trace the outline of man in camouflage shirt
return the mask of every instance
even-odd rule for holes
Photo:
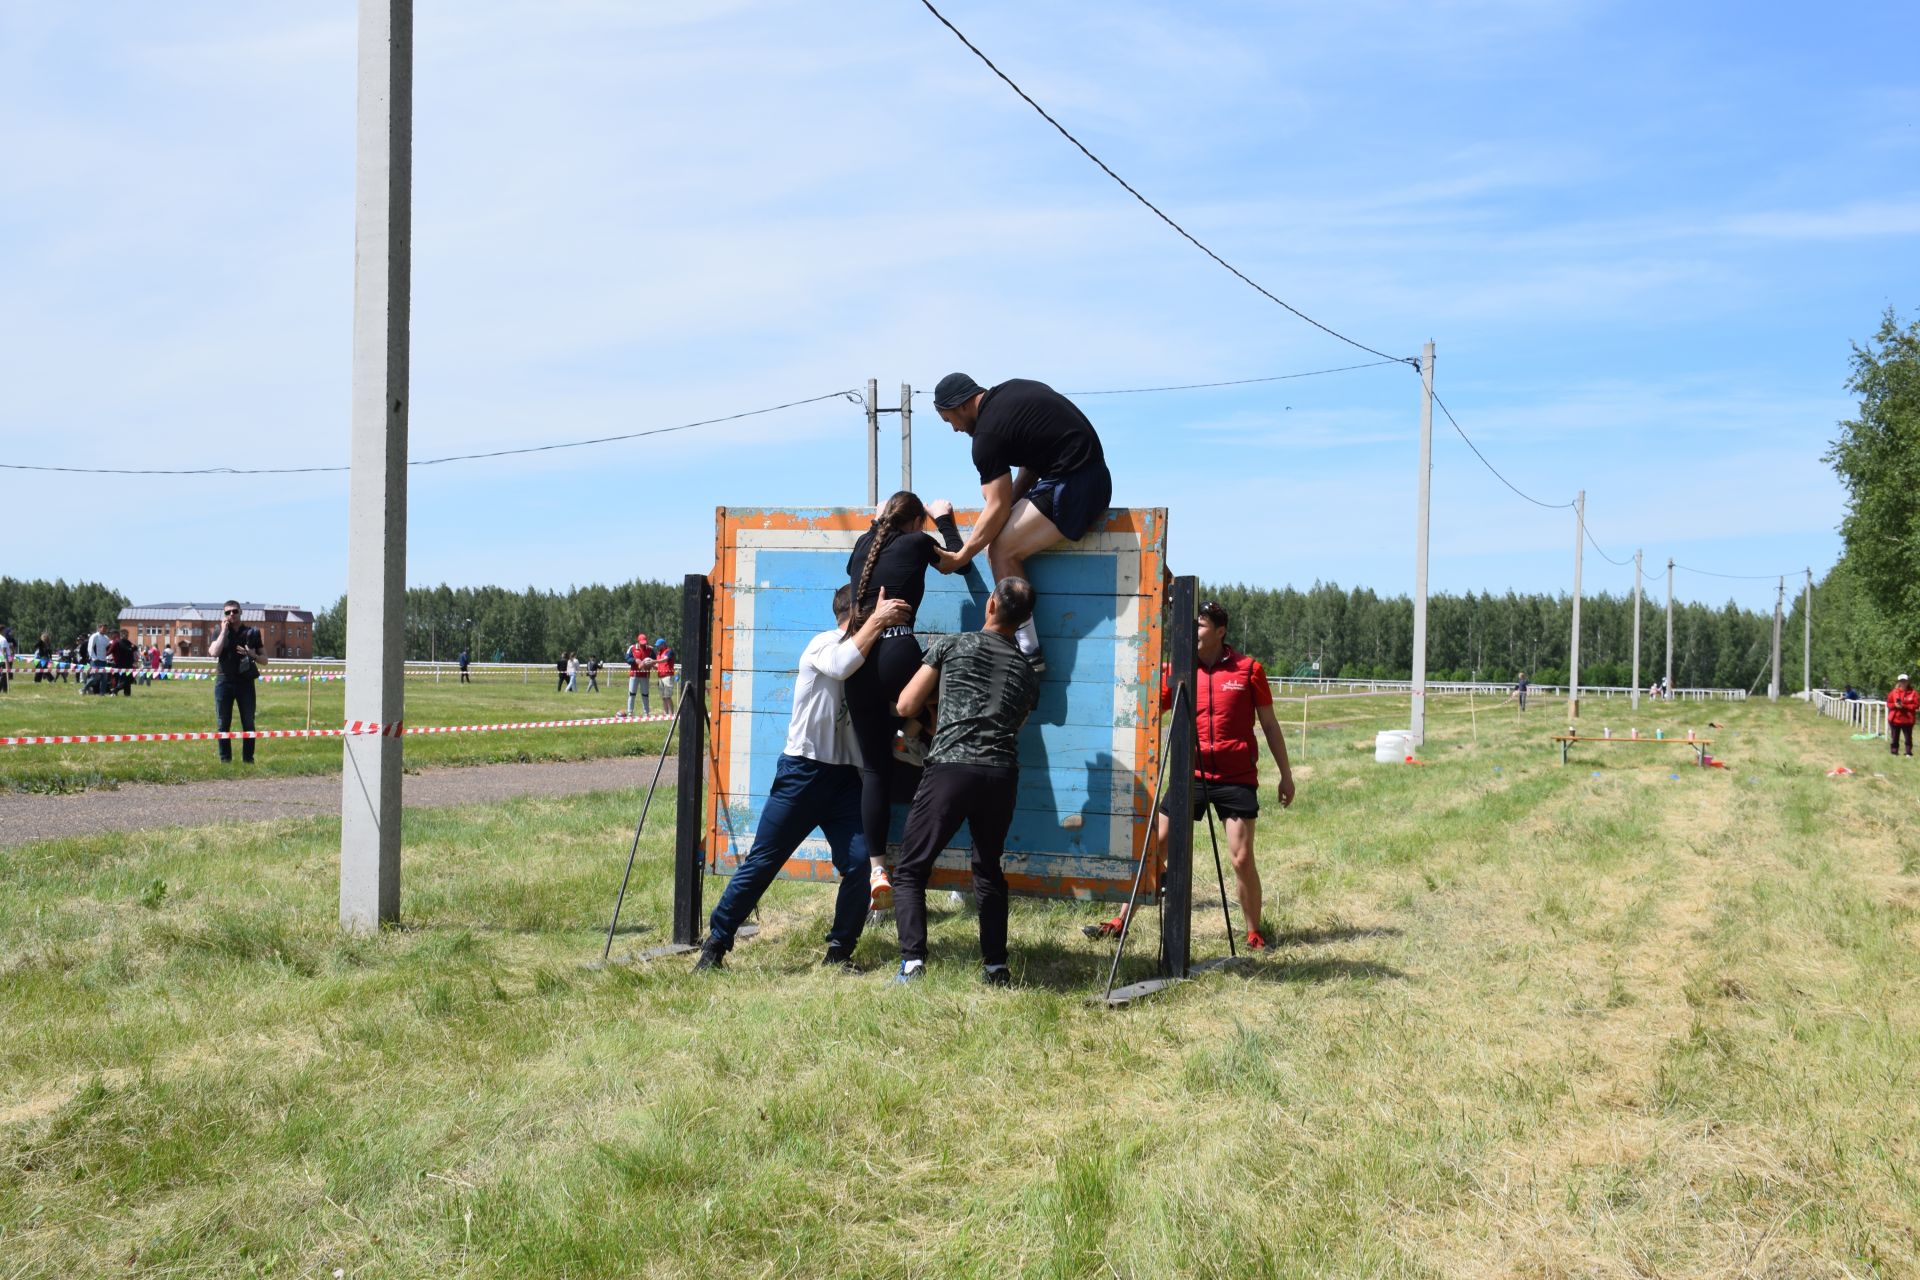
[[[895,914],[902,959],[898,982],[923,977],[927,953],[925,894],[927,879],[940,852],[966,822],[972,835],[972,870],[986,983],[1009,986],[1011,977],[1007,962],[1008,886],[1000,863],[1014,810],[1018,776],[1018,735],[1040,696],[1039,678],[1016,644],[1015,631],[1032,617],[1034,593],[1025,578],[1001,578],[987,604],[983,629],[941,637],[928,648],[921,667],[900,696],[897,712],[910,718],[919,714],[938,689],[938,722],[924,774],[910,810],[893,878]]]

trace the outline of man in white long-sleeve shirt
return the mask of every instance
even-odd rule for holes
[[[851,586],[842,586],[833,599],[837,629],[820,633],[808,643],[799,661],[787,738],[748,854],[738,865],[714,909],[696,969],[720,969],[738,931],[794,851],[817,828],[828,840],[836,868],[842,877],[823,964],[848,965],[863,929],[869,905],[869,862],[861,821],[858,759],[844,699],[844,681],[862,666],[883,631],[906,620],[911,608],[904,601],[881,598],[872,616],[851,637],[844,632],[851,614]]]

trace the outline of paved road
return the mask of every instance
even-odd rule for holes
[[[0,792],[0,845],[98,833],[338,814],[341,785],[338,774],[305,777],[243,778],[175,784],[124,784],[114,789],[57,795]],[[558,796],[649,785],[657,759],[628,757],[552,763],[516,763],[432,769],[406,775],[404,800],[408,808],[491,803],[523,795]],[[670,764],[662,775],[663,784],[671,784],[677,772]]]

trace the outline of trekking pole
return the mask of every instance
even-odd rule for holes
[[[1122,917],[1120,930],[1103,998],[1110,1000],[1120,961],[1127,940],[1145,866],[1157,832],[1159,809],[1166,782],[1166,761],[1173,725],[1177,723],[1180,700],[1188,694],[1187,687],[1183,684],[1176,688],[1171,707],[1167,736],[1162,742],[1160,774],[1157,780],[1152,806],[1149,811],[1149,823],[1125,912]]]
[[[670,753],[679,718],[677,713],[671,722],[637,823],[629,856],[610,923],[603,953],[603,961],[609,958],[613,939],[637,853],[638,842],[666,760]]]
[[[1206,805],[1206,811],[1210,840],[1212,844],[1224,922],[1231,958],[1237,958],[1237,950],[1234,940],[1234,934],[1224,882],[1224,874],[1220,857],[1212,807],[1209,801]],[[1203,799],[1207,794],[1203,784]]]

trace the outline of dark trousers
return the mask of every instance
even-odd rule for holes
[[[869,861],[860,828],[860,773],[851,765],[832,765],[782,753],[748,854],[738,865],[709,918],[708,943],[723,952],[731,949],[737,932],[795,850],[817,827],[829,842],[835,867],[841,876],[833,922],[826,940],[830,946],[850,952],[863,932],[869,900]]]
[[[868,849],[884,857],[891,822],[894,794],[891,786],[894,737],[905,721],[892,710],[901,692],[921,666],[922,650],[910,629],[894,628],[884,633],[863,665],[845,683],[846,706],[862,762],[862,823]]]
[[[1528,690],[1524,688],[1517,689],[1518,708],[1521,712],[1525,710],[1528,696]]]
[[[1913,724],[1894,724],[1890,722],[1888,728],[1891,754],[1900,755],[1901,736],[1905,736],[1906,750],[1905,754],[1911,756],[1913,752]]]
[[[232,731],[233,711],[238,708],[243,730],[250,733],[255,730],[256,685],[254,681],[246,679],[230,680],[223,676],[216,678],[214,689],[218,730],[223,733]],[[222,738],[216,742],[221,762],[232,762],[232,740]],[[255,738],[242,739],[242,761],[252,763],[255,753]]]
[[[926,924],[926,884],[938,856],[966,822],[972,837],[972,875],[978,912],[982,961],[989,966],[1007,963],[1008,887],[1001,865],[1005,841],[1014,814],[1018,768],[947,763],[928,765],[910,811],[893,878],[897,931],[903,960],[925,960],[927,955]]]
[[[468,670],[463,666],[460,671],[460,683],[471,683]]]

